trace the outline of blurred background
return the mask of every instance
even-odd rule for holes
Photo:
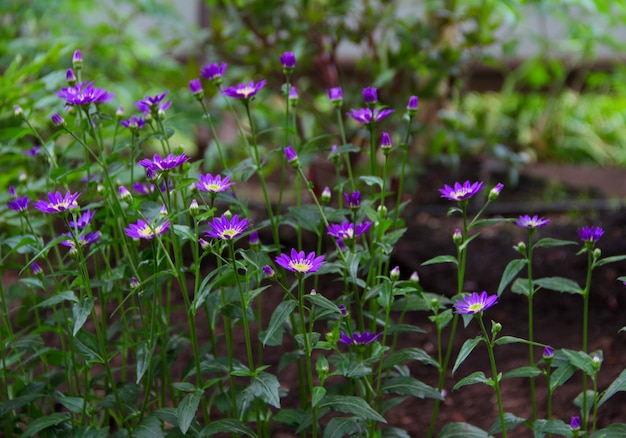
[[[2,25],[0,29],[0,143],[3,147],[1,186],[16,178],[25,158],[18,152],[35,145],[29,129],[13,112],[13,105],[20,105],[44,138],[53,130],[49,115],[63,112],[62,100],[52,93],[64,86],[73,51],[80,48],[84,58],[83,78],[117,95],[107,109],[112,117],[119,106],[123,106],[126,118],[136,112],[132,102],[168,89],[175,109],[168,123],[176,128],[176,142],[197,157],[214,158],[211,136],[201,119],[201,110],[188,89],[188,81],[199,76],[200,67],[211,62],[228,62],[225,85],[266,78],[268,86],[254,104],[261,130],[281,125],[284,115],[275,108],[285,103],[279,92],[284,81],[278,56],[285,51],[295,51],[297,63],[292,82],[299,92],[298,137],[313,150],[327,150],[338,141],[335,116],[325,94],[328,87],[343,87],[345,110],[362,106],[361,88],[378,86],[379,100],[398,112],[384,126],[399,143],[407,124],[400,117],[411,94],[420,96],[418,124],[413,126],[411,166],[416,181],[435,168],[457,170],[468,162],[488,176],[494,171],[505,175],[508,184],[516,185],[522,170],[547,165],[622,167],[626,165],[626,70],[624,66],[626,27],[626,2],[622,0],[426,0],[422,1],[246,0],[109,0],[89,3],[81,0],[0,0]],[[219,124],[225,104],[212,87],[205,87],[210,111]],[[348,139],[368,138],[359,125],[347,123]],[[626,192],[626,180],[612,183]],[[264,140],[272,145],[271,133]]]

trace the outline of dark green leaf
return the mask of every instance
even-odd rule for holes
[[[73,291],[64,291],[49,298],[37,304],[32,308],[50,307],[60,303],[64,301],[69,301],[78,302],[78,299]]]
[[[488,433],[476,427],[466,423],[450,423],[443,427],[438,436],[438,438],[490,438]]]
[[[597,431],[591,435],[591,438],[622,438],[626,436],[626,424],[621,423],[619,424],[612,424],[603,429]]]
[[[296,306],[296,302],[291,300],[287,301],[283,301],[278,305],[274,311],[270,320],[268,328],[263,337],[262,342],[264,346],[268,343],[268,340],[272,339],[275,334],[280,334],[281,336],[284,330],[283,325],[284,321],[291,315]]]
[[[138,345],[136,353],[136,383],[140,383],[141,379],[149,368],[152,357],[152,351],[148,350],[147,343],[142,344]]]
[[[426,265],[445,263],[449,263],[458,264],[457,259],[453,256],[446,255],[442,255],[430,259],[422,263],[422,266],[428,266]]]
[[[514,293],[519,294],[526,296],[529,296],[528,281],[528,279],[524,278],[516,278],[511,287],[511,291]]]
[[[164,438],[161,421],[155,416],[147,416],[149,417],[144,417],[137,427],[134,430],[133,438]]]
[[[462,379],[457,382],[453,388],[453,391],[458,389],[464,386],[480,383],[487,383],[489,379],[485,375],[482,371],[476,371]]]
[[[439,366],[438,362],[425,351],[418,348],[408,348],[395,351],[385,358],[382,368],[387,369],[406,362],[417,361],[437,367]]]
[[[541,370],[534,366],[524,366],[512,370],[504,374],[502,378],[504,379],[508,378],[529,377],[535,377],[543,373]]]
[[[320,386],[315,386],[312,391],[311,402],[311,406],[314,407],[324,398],[326,394],[326,390],[325,388]]]
[[[497,291],[497,295],[500,296],[504,290],[515,278],[520,271],[527,265],[527,261],[524,259],[514,259],[509,262],[506,267],[502,275],[500,283]]]
[[[203,394],[202,392],[198,391],[186,395],[177,407],[177,415],[178,427],[183,434],[186,434],[194,418]]]
[[[342,438],[348,436],[364,436],[367,431],[363,422],[356,417],[337,417],[331,419],[324,431],[323,438]]]
[[[257,436],[250,428],[240,421],[235,419],[219,419],[221,420],[212,421],[211,424],[204,428],[199,435],[199,437],[212,436],[219,433],[226,433],[232,436],[238,434],[256,438]]]
[[[54,413],[41,417],[37,418],[29,422],[27,427],[21,435],[21,436],[26,438],[36,436],[41,432],[50,427],[58,425],[71,419],[69,413]]]
[[[504,426],[507,431],[513,430],[518,426],[526,421],[526,419],[518,417],[511,413],[506,412],[508,413],[504,413]],[[492,425],[489,430],[489,433],[491,434],[502,433],[502,425],[499,418]]]
[[[610,263],[614,263],[619,261],[626,260],[626,255],[621,255],[617,256],[613,256],[600,259],[595,262],[595,266],[600,266],[605,265]]]
[[[561,277],[549,277],[535,280],[534,284],[543,288],[560,292],[564,292],[574,294],[582,294],[582,290],[578,284],[573,280]]]
[[[534,248],[539,248],[543,247],[545,248],[550,247],[554,247],[568,245],[575,245],[576,243],[577,242],[550,238],[542,238],[534,244]]]
[[[358,397],[354,396],[332,395],[334,396],[328,396],[320,403],[320,408],[326,407],[332,410],[355,415],[364,420],[371,420],[386,423],[386,421],[383,417],[370,407],[366,401]]]
[[[95,298],[91,297],[84,297],[74,304],[72,311],[74,319],[73,336],[75,336],[82,327],[86,321],[90,314],[94,306]]]
[[[569,380],[575,372],[576,368],[568,362],[565,362],[557,368],[551,373],[550,378],[550,387],[551,391],[555,391],[559,387]]]
[[[381,178],[374,176],[360,176],[359,178],[365,182],[367,186],[372,186],[376,185],[380,188],[382,188],[384,184]]]
[[[382,385],[381,390],[385,392],[403,395],[410,395],[419,398],[429,398],[443,400],[443,397],[438,390],[410,376],[403,377],[395,377],[388,380]]]
[[[601,397],[598,403],[598,407],[600,406],[610,398],[617,392],[626,391],[626,369],[624,369],[609,386],[604,392]]]
[[[540,419],[535,421],[533,425],[534,435],[535,438],[544,438],[546,433],[555,434],[567,437],[571,436],[571,430],[570,426],[561,420],[548,420]]]
[[[83,410],[84,399],[81,397],[75,397],[67,396],[61,393],[56,393],[55,397],[58,401],[60,403],[66,408],[70,411],[74,413],[81,413]],[[87,402],[87,408],[89,405]]]
[[[592,376],[595,374],[595,371],[592,364],[592,358],[587,354],[581,351],[577,351],[565,349],[560,350],[567,358],[570,364],[586,373],[587,375]]]
[[[382,438],[411,438],[409,434],[404,430],[399,428],[393,427],[389,428],[383,428],[382,431]]]
[[[462,346],[460,350],[457,358],[453,367],[452,373],[454,373],[458,368],[471,353],[476,346],[483,340],[480,336],[474,337],[476,338],[466,340]]]
[[[249,387],[250,392],[272,406],[280,409],[280,400],[279,391],[280,385],[276,376],[272,374],[263,372],[253,377],[251,385]]]

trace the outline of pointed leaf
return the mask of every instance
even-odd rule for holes
[[[570,279],[561,277],[548,277],[536,280],[535,280],[534,284],[543,288],[560,292],[564,292],[574,294],[582,294],[582,290],[578,284],[574,281]]]
[[[385,423],[387,422],[380,414],[370,407],[370,405],[361,398],[354,396],[332,395],[334,396],[327,396],[320,405],[320,408],[328,408],[332,410],[356,415],[363,420],[371,420]]]
[[[560,436],[571,436],[571,430],[570,426],[561,420],[551,420],[539,419],[534,422],[533,427],[535,437],[544,438],[546,433],[554,434],[558,434]]]
[[[576,369],[573,365],[568,362],[565,362],[556,369],[550,376],[550,387],[551,391],[554,391],[570,379],[574,373]]]
[[[446,255],[442,255],[430,259],[422,263],[422,266],[428,266],[426,265],[445,263],[449,263],[458,264],[457,259],[453,256]]]
[[[287,319],[296,307],[296,302],[292,300],[287,300],[289,301],[284,301],[279,304],[274,311],[270,320],[268,328],[263,337],[262,342],[264,346],[267,344],[268,340],[272,339],[274,335],[280,333],[282,336],[283,329],[282,325],[286,319]]]
[[[254,438],[258,437],[250,428],[240,421],[235,419],[221,419],[210,422],[212,423],[203,429],[199,435],[200,437],[211,436],[221,433],[228,433],[230,436],[239,434]]]
[[[500,296],[504,290],[515,278],[520,271],[527,265],[527,261],[524,259],[514,259],[509,262],[504,271],[502,275],[500,283],[497,291],[497,295]]]
[[[64,291],[49,298],[39,303],[32,308],[50,307],[60,303],[64,301],[69,301],[78,302],[78,299],[73,291]]]
[[[474,337],[476,338],[466,340],[460,350],[452,371],[453,374],[464,361],[471,353],[476,346],[483,340],[480,336]]]
[[[315,386],[312,391],[311,402],[311,406],[314,407],[325,397],[326,393],[327,392],[325,388],[320,386]]]
[[[529,377],[535,377],[543,373],[538,367],[532,366],[524,366],[512,370],[504,374],[502,378],[504,379],[508,378]]]
[[[84,399],[81,397],[77,397],[67,396],[61,393],[56,393],[55,397],[58,401],[60,403],[66,408],[70,411],[74,413],[81,413],[83,409]],[[88,408],[89,406],[88,402],[87,404]]]
[[[601,266],[606,264],[613,263],[624,260],[626,260],[626,255],[620,255],[618,256],[613,256],[600,259],[595,262],[595,266]]]
[[[489,380],[482,371],[476,371],[462,379],[457,382],[453,388],[453,392],[454,391],[464,386],[480,383],[485,383]]]
[[[137,347],[136,356],[136,383],[140,383],[142,378],[148,369],[151,361],[152,355],[152,351],[149,351],[145,342]]]
[[[248,387],[251,393],[260,398],[270,405],[280,409],[280,400],[279,391],[280,385],[276,376],[268,373],[261,373],[253,377],[251,385]]]
[[[545,248],[550,247],[554,247],[568,245],[575,245],[576,243],[577,242],[550,238],[543,238],[539,240],[534,244],[534,248],[539,248],[543,247]]]
[[[443,427],[438,436],[438,438],[490,438],[488,433],[485,431],[469,424],[460,422],[458,423],[450,423]]]
[[[529,296],[528,281],[528,279],[524,278],[516,278],[511,287],[511,291],[514,293],[519,294],[526,296]]]
[[[504,426],[507,431],[515,429],[518,426],[526,421],[524,418],[518,417],[511,413],[506,412],[508,413],[504,413]],[[489,429],[489,433],[491,434],[502,433],[502,424],[498,418]]]
[[[148,417],[144,417],[137,427],[134,430],[133,438],[164,438],[161,421],[157,417],[153,416]]]
[[[198,391],[196,392],[190,393],[185,396],[177,408],[177,415],[178,427],[183,434],[186,434],[193,421],[203,394],[202,392]]]
[[[90,314],[94,306],[95,298],[91,297],[84,297],[74,304],[72,311],[74,319],[73,336],[75,336],[82,327],[86,321]]]
[[[577,351],[565,349],[560,350],[567,358],[570,364],[586,373],[587,375],[592,376],[595,374],[595,371],[592,364],[592,358],[587,354],[581,351]]]
[[[359,421],[359,418],[355,417],[337,417],[331,419],[324,431],[323,438],[342,438],[348,436],[363,436],[367,431],[362,421]]]
[[[380,177],[372,176],[360,176],[359,178],[365,182],[368,186],[372,186],[375,185],[381,188],[382,188],[384,184],[382,179]]]
[[[438,390],[410,376],[403,377],[395,377],[387,380],[381,387],[381,391],[391,393],[403,395],[410,395],[419,398],[429,398],[443,400],[443,397]]]
[[[37,418],[29,422],[28,426],[25,431],[21,435],[21,437],[27,437],[25,438],[36,436],[41,432],[50,427],[58,425],[64,422],[69,421],[70,417],[69,413],[54,413],[52,414]]]
[[[610,398],[617,392],[626,391],[626,369],[624,369],[616,378],[604,392],[601,397],[597,405],[600,406]]]
[[[619,424],[612,424],[603,429],[597,431],[591,435],[591,438],[622,438],[626,436],[626,424],[621,423]]]

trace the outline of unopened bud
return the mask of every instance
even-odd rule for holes
[[[189,211],[192,216],[196,216],[199,212],[199,207],[198,203],[196,199],[193,199],[190,204],[189,209]]]
[[[457,246],[461,244],[463,240],[463,237],[460,229],[457,228],[454,232],[452,238],[453,241]]]
[[[380,205],[377,209],[378,216],[380,219],[384,219],[387,215],[388,214],[388,210],[386,206],[384,205]]]
[[[199,244],[201,248],[205,251],[207,251],[211,249],[211,246],[209,242],[202,238],[201,237],[198,241]]]
[[[331,192],[329,187],[327,185],[323,190],[321,196],[321,200],[323,204],[327,204],[330,202],[331,198]]]
[[[223,216],[227,218],[229,221],[232,217],[232,212],[230,210],[226,210],[223,214]]]
[[[166,217],[168,215],[168,211],[166,206],[164,204],[160,209],[159,213],[161,217]]]
[[[496,336],[502,330],[502,326],[500,323],[494,322],[492,320],[492,336]]]
[[[488,196],[489,201],[493,201],[498,198],[504,186],[503,184],[499,183],[497,185],[492,188]]]
[[[411,274],[410,279],[410,281],[415,283],[419,283],[419,276],[417,272],[415,271]]]
[[[129,191],[128,189],[123,186],[120,186],[119,189],[119,194],[121,199],[127,202],[132,202],[132,195]]]
[[[263,271],[267,278],[271,280],[275,278],[276,276],[275,272],[272,267],[268,265],[264,265],[262,268]]]
[[[397,281],[400,277],[400,270],[399,266],[395,266],[390,272],[390,279],[393,281]]]

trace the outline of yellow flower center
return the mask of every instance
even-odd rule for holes
[[[221,238],[224,239],[233,239],[238,234],[238,230],[234,229],[226,229],[221,232]]]
[[[473,311],[471,312],[477,313],[483,310],[484,306],[484,304],[482,303],[475,303],[468,306],[468,310]]]
[[[300,273],[308,273],[312,266],[307,260],[301,260],[303,259],[299,260],[293,260],[289,262],[289,266],[294,270]]]

